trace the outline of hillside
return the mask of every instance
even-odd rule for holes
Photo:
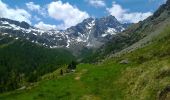
[[[140,48],[149,43],[153,38],[158,36],[164,29],[169,23],[170,25],[170,5],[169,0],[168,0],[166,4],[161,5],[157,11],[154,14],[143,21],[141,21],[138,23],[131,26],[126,30],[119,34],[117,34],[114,36],[113,36],[112,40],[111,40],[102,46],[102,47],[92,54],[83,59],[84,62],[94,62],[99,61],[105,58],[107,57],[105,56],[116,56],[114,55],[118,53],[118,55],[123,53],[130,52],[138,48]]]
[[[169,96],[170,76],[169,78],[170,72],[170,52],[169,54],[170,48],[169,44],[170,42],[170,26],[167,26],[160,34],[159,36],[153,39],[152,43],[140,49],[138,49],[132,52],[119,57],[113,58],[108,59],[103,62],[96,65],[90,64],[80,64],[77,69],[75,73],[67,74],[61,77],[57,71],[46,76],[47,80],[45,78],[39,82],[36,87],[30,89],[22,90],[17,90],[13,92],[2,94],[0,95],[0,99],[5,100],[19,100],[17,99],[26,100],[35,100],[33,99],[40,100],[69,100],[110,100],[112,99],[117,100],[170,100]],[[119,63],[126,59],[128,60],[128,64]],[[51,79],[52,75],[56,77]]]
[[[0,80],[0,92],[8,91],[9,90],[13,90],[17,88],[19,88],[28,82],[33,82],[37,81],[39,77],[45,74],[53,71],[62,66],[66,64],[69,64],[73,59],[74,61],[74,57],[69,51],[62,49],[53,49],[45,48],[39,45],[37,45],[26,40],[18,39],[19,38],[10,37],[6,35],[0,35]]]

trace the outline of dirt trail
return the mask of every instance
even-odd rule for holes
[[[82,73],[83,75],[86,71],[87,73],[87,69],[83,69],[78,73],[76,73],[75,81],[76,80],[80,80]]]

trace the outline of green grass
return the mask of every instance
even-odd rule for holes
[[[106,99],[113,98],[114,96],[118,96],[116,97],[119,98],[122,96],[117,92],[120,91],[119,89],[115,88],[115,84],[113,80],[119,79],[116,77],[119,77],[118,74],[121,70],[121,69],[125,67],[126,66],[115,65],[117,64],[112,65],[112,64],[105,66],[106,65],[100,66],[85,64],[80,64],[76,72],[68,75],[62,76],[58,76],[60,77],[51,80],[45,81],[41,81],[38,85],[38,86],[29,90],[23,91],[16,91],[12,93],[6,94],[1,95],[0,99],[5,100],[19,100],[17,99],[24,100],[54,100],[58,99],[65,100],[75,100],[91,98],[98,100],[99,99]]]
[[[104,64],[100,65],[80,64],[78,67],[77,71],[75,73],[67,74],[63,76],[60,76],[59,73],[54,75],[59,75],[56,78],[48,80],[43,80],[38,83],[38,85],[27,90],[17,90],[13,92],[7,93],[0,95],[0,100],[89,100],[87,99],[94,100],[112,100],[110,99],[119,100],[153,100],[158,97],[157,96],[158,92],[160,91],[168,85],[170,85],[170,77],[167,76],[170,74],[169,72],[168,75],[162,75],[165,71],[170,70],[170,58],[166,58],[166,60],[159,61],[155,60],[144,63],[138,66],[135,64],[122,65],[117,63]]]
[[[75,73],[66,74],[63,76],[59,76],[59,69],[53,73],[47,75],[33,87],[30,87],[30,89],[24,90],[17,90],[12,92],[6,93],[0,95],[0,100],[156,100],[159,98],[160,92],[164,90],[166,87],[170,86],[170,53],[169,55],[170,47],[170,29],[167,28],[159,37],[154,39],[152,43],[141,49],[139,49],[131,53],[125,55],[119,58],[111,58],[106,60],[102,63],[94,65],[92,64],[79,64]],[[124,59],[129,59],[129,64],[119,64],[119,62]],[[50,78],[54,75],[55,77]]]

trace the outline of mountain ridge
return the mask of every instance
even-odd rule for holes
[[[130,52],[136,49],[143,47],[143,46],[148,44],[151,40],[152,42],[152,38],[156,37],[164,28],[160,28],[168,25],[170,17],[170,8],[169,10],[170,5],[169,0],[168,0],[166,4],[161,5],[158,9],[159,10],[156,10],[154,14],[143,21],[141,21],[138,23],[132,25],[127,29],[121,33],[117,34],[113,36],[112,40],[111,40],[103,45],[103,46],[94,53],[90,55],[86,58],[83,60],[86,61],[87,59],[87,62],[90,61],[94,62],[102,60],[103,58],[107,58],[107,56],[113,56],[120,55],[125,53]]]
[[[117,21],[116,18],[110,15],[111,16],[96,19],[92,18],[85,19],[83,22],[69,28],[68,29],[59,31],[55,30],[44,31],[29,25],[28,23],[24,22],[19,22],[12,20],[4,18],[1,18],[0,21],[0,32],[3,33],[9,34],[12,36],[18,37],[19,38],[23,38],[35,43],[39,43],[41,45],[52,48],[62,48],[60,47],[69,48],[73,46],[73,47],[80,44],[84,47],[91,47],[89,48],[97,47],[97,48],[103,44],[107,41],[108,41],[109,37],[116,33],[120,33],[121,32],[131,24],[122,24]]]

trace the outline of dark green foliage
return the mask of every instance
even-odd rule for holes
[[[63,70],[61,68],[60,73],[60,75],[63,75]]]
[[[71,53],[64,49],[51,49],[42,47],[38,45],[36,45],[25,40],[14,40],[14,39],[3,36],[1,36],[0,45],[0,92],[2,92],[15,89],[20,87],[26,82],[33,82],[37,81],[39,77],[47,73],[51,72],[55,70],[61,66],[65,64],[69,64],[74,58]]]
[[[95,50],[90,48],[84,47],[80,52],[80,54],[77,58],[81,60],[84,58],[85,58],[91,55]]]
[[[68,65],[68,68],[69,70],[76,69],[77,62],[73,61]]]

